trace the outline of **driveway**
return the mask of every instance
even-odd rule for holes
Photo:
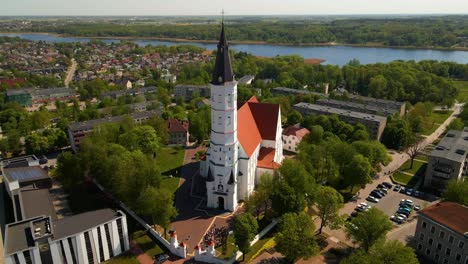
[[[394,150],[389,153],[393,160],[386,166],[382,168],[381,172],[378,173],[378,178],[371,183],[366,185],[365,188],[361,189],[357,201],[346,203],[344,207],[340,211],[340,215],[345,214],[349,215],[359,203],[364,202],[371,204],[365,200],[372,190],[376,188],[378,184],[386,181],[391,182],[388,172],[396,171],[401,165],[410,158],[404,153],[399,153]],[[438,127],[432,134],[424,138],[421,142],[422,148],[424,148],[430,144],[440,136],[445,131],[447,126],[456,118],[463,108],[463,104],[456,104],[454,107],[454,111],[445,122]],[[377,207],[387,212],[392,213],[397,209],[396,201],[404,198],[398,194],[394,195],[390,194],[383,198],[382,205]],[[327,234],[334,237],[351,246],[354,245],[346,237],[343,229],[333,230],[324,227],[323,231]],[[320,220],[316,218],[315,223],[318,228]],[[408,199],[414,200],[414,197]],[[396,196],[393,199],[392,196]]]

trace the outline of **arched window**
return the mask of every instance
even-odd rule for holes
[[[220,184],[218,186],[218,191],[223,191],[223,186],[224,185]]]

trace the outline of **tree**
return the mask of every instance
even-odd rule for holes
[[[67,188],[73,185],[79,184],[83,178],[83,171],[78,157],[72,153],[68,151],[59,154],[57,158],[57,166],[55,172],[63,185]]]
[[[138,211],[143,214],[151,217],[152,223],[160,226],[164,228],[164,232],[166,235],[166,230],[169,226],[172,218],[176,217],[177,213],[176,209],[173,205],[173,194],[169,191],[165,189],[158,189],[151,186],[147,186],[140,194],[137,200]]]
[[[297,124],[302,122],[302,114],[295,110],[288,115],[287,122],[288,125],[292,125]]]
[[[358,250],[346,258],[340,263],[347,264],[418,264],[419,262],[413,249],[405,246],[400,242],[396,240],[389,240],[381,239],[374,245],[373,245],[368,253],[363,252],[362,250]]]
[[[262,211],[262,207],[264,212],[266,212],[270,203],[273,189],[273,176],[267,173],[263,173],[259,178],[255,187],[255,192],[251,195],[253,196],[251,200],[252,204],[259,212]]]
[[[314,237],[315,227],[313,222],[308,214],[302,212],[300,213],[288,213],[283,216],[280,225],[280,229],[275,238],[277,251],[284,255],[289,262],[292,263],[299,258],[307,259],[319,253],[319,247]]]
[[[247,212],[238,216],[234,220],[234,233],[235,243],[243,254],[243,262],[245,260],[245,256],[250,250],[250,243],[253,239],[257,233],[258,229],[258,225],[257,221],[254,216],[250,213]]]
[[[446,201],[449,201],[458,203],[463,205],[468,206],[468,182],[467,180],[463,181],[458,181],[457,179],[453,179],[448,181],[446,186],[442,194],[442,198]]]
[[[318,210],[318,215],[321,220],[321,224],[318,233],[321,234],[323,226],[329,226],[334,229],[338,227],[342,223],[341,218],[338,213],[340,208],[344,207],[343,197],[333,188],[326,186],[320,186],[317,190],[315,201],[315,204]]]
[[[278,171],[281,179],[285,181],[288,185],[294,189],[296,193],[304,196],[311,199],[314,192],[313,191],[315,187],[315,182],[313,178],[306,170],[303,164],[296,160],[290,159],[285,159],[282,164]]]
[[[119,143],[125,147],[130,150],[140,150],[144,153],[154,156],[159,148],[159,139],[153,127],[145,125],[146,126],[140,126],[136,127],[128,132],[123,134],[119,136]]]
[[[459,131],[463,130],[465,125],[462,119],[460,118],[455,118],[448,126],[446,130],[459,130]]]
[[[344,181],[347,186],[351,186],[350,192],[353,193],[355,185],[364,185],[370,182],[371,180],[370,174],[372,169],[371,165],[369,162],[369,160],[360,154],[356,154],[352,158],[345,167],[344,176],[345,176]]]
[[[37,154],[46,152],[49,148],[49,142],[47,138],[42,136],[37,133],[34,133],[26,137],[25,144],[26,149],[28,153],[33,154]]]
[[[280,180],[273,185],[273,191],[271,197],[272,207],[275,213],[280,216],[286,213],[303,211],[306,205],[303,195],[297,192],[285,182],[282,180]]]
[[[408,155],[411,160],[410,170],[413,167],[414,160],[418,154],[424,147],[421,143],[420,141],[416,140],[416,142],[412,143],[405,151],[407,155]]]
[[[351,237],[358,242],[365,252],[369,252],[370,247],[376,243],[380,239],[384,238],[387,232],[392,229],[392,224],[385,213],[375,208],[371,208],[369,211],[362,212],[358,216],[351,220],[352,225],[347,225],[345,230],[347,237]]]

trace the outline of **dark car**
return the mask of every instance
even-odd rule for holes
[[[154,258],[154,264],[159,264],[164,262],[168,260],[169,258],[170,257],[166,254],[162,254],[158,255],[155,255]]]
[[[377,198],[380,198],[381,199],[384,195],[376,190],[374,190],[369,194]]]
[[[405,215],[407,217],[408,217],[410,213],[408,211],[404,210],[400,210],[402,209],[399,210],[395,213]]]
[[[400,185],[395,185],[394,189],[393,190],[397,192],[400,191],[401,187]]]
[[[42,164],[40,165],[45,164],[49,161],[48,160],[47,157],[44,155],[42,155],[39,159],[39,164]]]
[[[383,182],[382,185],[384,185],[387,189],[391,189],[393,186],[393,185],[387,182]]]

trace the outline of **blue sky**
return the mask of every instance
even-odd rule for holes
[[[196,0],[0,0],[0,15],[217,15],[223,7],[228,15],[274,15],[283,14],[287,15],[302,14],[318,15],[329,14],[428,14],[443,13],[468,14],[468,0]]]

